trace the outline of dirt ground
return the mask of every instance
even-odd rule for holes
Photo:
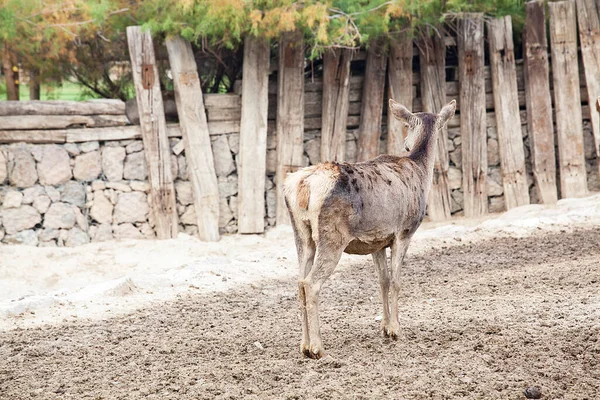
[[[443,248],[407,258],[403,276],[406,285],[401,296],[401,337],[397,342],[382,337],[376,317],[382,313],[373,264],[361,258],[352,266],[337,271],[323,290],[321,313],[323,341],[330,356],[319,361],[304,359],[299,352],[300,329],[295,280],[271,280],[221,293],[182,296],[176,301],[104,321],[85,321],[0,333],[0,399],[264,399],[453,399],[524,399],[523,390],[534,385],[541,387],[543,399],[600,399],[600,229],[516,239],[499,239],[472,245]]]

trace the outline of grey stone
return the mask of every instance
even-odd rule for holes
[[[269,174],[273,174],[276,172],[277,160],[277,154],[276,150],[268,150],[266,156],[266,173]]]
[[[125,182],[106,182],[106,188],[113,189],[122,192],[131,192],[132,190],[130,186]]]
[[[38,243],[38,247],[57,247],[57,245],[56,241],[52,240],[49,241],[41,242]]]
[[[9,182],[14,186],[21,188],[27,188],[32,186],[38,181],[38,175],[36,171],[36,163],[32,156],[30,151],[24,146],[17,146],[9,149],[7,168]]]
[[[94,242],[98,242],[112,240],[113,238],[113,229],[111,225],[112,224],[104,223],[96,227],[94,235],[92,238],[93,243]]]
[[[453,139],[460,135],[460,127],[454,127],[452,128],[448,128],[447,130],[449,139]]]
[[[448,180],[449,188],[452,189],[459,189],[462,185],[462,172],[460,169],[450,166],[448,172]]]
[[[7,164],[8,160],[6,155],[2,149],[0,149],[0,185],[2,185],[6,180],[8,176],[8,168]]]
[[[108,198],[113,205],[117,205],[116,204],[118,200],[118,192],[113,189],[107,189],[103,191],[103,192],[107,199]]]
[[[187,225],[192,225],[197,224],[197,220],[195,212],[195,208],[194,205],[189,205],[181,216],[180,221],[180,223]]]
[[[346,160],[349,162],[356,162],[357,154],[357,148],[356,141],[354,140],[349,140],[347,141],[346,142]]]
[[[49,208],[44,217],[44,227],[59,229],[70,229],[75,225],[76,221],[76,216],[73,210],[73,205],[61,202],[51,204]]]
[[[5,232],[3,228],[1,226],[0,229],[0,241],[2,241],[5,236]]]
[[[73,247],[78,246],[89,243],[90,239],[87,233],[75,227],[68,231],[68,235],[65,241],[65,247]]]
[[[233,215],[233,218],[237,219],[238,215],[237,202],[237,196],[231,196],[229,199],[229,207]]]
[[[227,177],[218,177],[218,181],[219,195],[221,197],[228,197],[237,194],[238,190],[238,179],[236,175],[231,175]]]
[[[109,224],[112,223],[113,217],[113,211],[114,207],[112,203],[107,199],[103,192],[97,191],[92,206],[90,210],[90,216],[96,221],[102,224],[103,223]]]
[[[46,213],[51,203],[50,199],[47,195],[43,194],[35,198],[33,202],[33,207],[41,214],[42,214]]]
[[[504,198],[503,196],[499,196],[497,197],[488,197],[488,204],[489,212],[492,213],[496,213],[505,211]]]
[[[488,139],[487,144],[487,150],[488,166],[496,166],[500,164],[499,154],[498,141],[495,139]]]
[[[45,186],[44,188],[46,193],[51,200],[52,202],[56,202],[60,201],[61,197],[61,195],[59,191],[55,188],[52,186]]]
[[[219,228],[225,227],[233,218],[233,214],[225,198],[221,197],[219,200],[219,219],[218,224]]]
[[[142,140],[136,140],[126,145],[125,149],[127,154],[141,151],[144,149],[143,142]]]
[[[491,126],[486,128],[488,138],[497,139],[497,133],[496,128],[495,126]]]
[[[274,188],[271,190],[267,191],[266,195],[267,215],[268,218],[275,218],[276,216],[276,206],[277,200],[276,191]]]
[[[486,181],[487,183],[487,192],[488,196],[499,196],[503,194],[503,187],[502,180],[501,171],[499,167],[492,167],[488,169],[488,176]]]
[[[103,190],[106,188],[106,185],[104,181],[97,180],[93,182],[92,183],[91,187],[92,191]]]
[[[269,190],[275,186],[272,179],[269,177],[265,177],[265,192]]]
[[[44,145],[29,145],[28,148],[36,162],[41,162],[43,155]]]
[[[116,239],[144,239],[143,235],[133,224],[129,223],[125,223],[113,226],[114,236]]]
[[[104,147],[102,151],[102,167],[104,175],[108,181],[121,181],[123,178],[124,165],[124,161],[126,156],[125,149],[121,147]]]
[[[171,162],[171,171],[173,179],[178,176],[178,170],[179,168],[177,156],[173,154],[170,154]]]
[[[232,153],[236,155],[239,153],[239,134],[235,133],[227,136],[228,138],[229,146],[231,150]]]
[[[72,177],[71,169],[69,161],[70,159],[68,153],[64,148],[54,145],[48,145],[43,148],[42,160],[37,165],[37,169],[40,182],[43,185],[50,185],[50,186],[63,184],[69,181]]]
[[[84,142],[79,145],[80,150],[84,152],[91,152],[99,149],[99,142],[97,141],[91,141],[89,142]]]
[[[451,213],[454,213],[459,211],[463,209],[464,207],[464,195],[462,191],[458,190],[452,190],[451,193]]]
[[[37,246],[39,242],[37,234],[34,230],[29,229],[29,230],[20,231],[13,235],[9,235],[4,238],[4,242],[8,244],[19,244],[33,246]]]
[[[455,149],[454,141],[450,139],[447,139],[447,151],[450,152],[454,151]]]
[[[185,225],[182,231],[188,235],[193,236],[197,236],[198,232],[198,228],[197,225]]]
[[[87,232],[89,228],[88,222],[86,216],[84,216],[79,207],[73,206],[73,212],[75,213],[76,221],[77,225],[82,231]]]
[[[144,193],[138,192],[133,192],[129,193],[121,193],[118,198],[114,211],[114,223],[141,222],[146,222],[149,209],[147,197]]]
[[[187,169],[186,160],[184,155],[180,155],[177,157],[178,167],[178,172],[177,176],[179,179],[186,180],[188,179],[187,173]]]
[[[24,205],[18,208],[5,209],[0,212],[2,219],[2,223],[6,232],[6,234],[11,235],[24,230],[31,229],[41,222],[41,217],[38,211],[34,208],[28,205]]]
[[[65,143],[63,146],[68,153],[72,156],[76,156],[82,153],[76,143]]]
[[[99,151],[93,151],[77,156],[75,159],[75,165],[73,170],[73,174],[76,180],[88,182],[92,181],[97,178],[102,172],[101,157]]]
[[[222,135],[211,138],[214,163],[215,171],[217,176],[227,176],[235,170],[235,166],[233,161],[233,157],[231,152],[227,138]]]
[[[24,189],[22,193],[23,193],[23,204],[31,204],[33,203],[35,198],[42,195],[45,195],[45,191],[43,187],[38,185],[35,185],[35,186]]]
[[[144,223],[140,225],[139,229],[143,236],[147,239],[155,239],[156,237],[154,230],[152,228],[149,223]]]
[[[50,228],[45,228],[39,232],[38,237],[40,241],[49,241],[58,238],[59,234],[59,230],[58,229]]]
[[[584,147],[585,159],[591,159],[595,158],[595,146],[593,134],[590,126],[587,123],[583,131]],[[0,158],[0,184],[2,180],[1,177],[1,155]]]
[[[183,205],[188,205],[193,203],[193,190],[191,182],[187,181],[177,181],[175,184],[176,196],[179,203]]]
[[[276,136],[272,134],[268,134],[267,139],[267,149],[269,150],[276,149],[277,145],[277,138]]]
[[[150,188],[150,184],[148,182],[142,181],[130,181],[129,183],[132,190],[137,191],[145,192],[145,193],[149,192]]]
[[[313,139],[305,142],[305,151],[308,156],[311,165],[317,165],[320,161],[320,157],[321,139]]]
[[[138,152],[126,155],[123,173],[123,177],[128,180],[145,180],[147,176],[147,171],[146,167],[145,156],[143,152]]]
[[[70,181],[57,189],[61,193],[60,198],[62,202],[69,203],[79,207],[84,207],[86,200],[86,191],[84,186],[80,183],[73,181]]]
[[[9,190],[9,191],[5,193],[4,199],[2,204],[4,209],[13,208],[17,208],[21,206],[23,198],[23,194],[21,192],[14,190]]]
[[[452,162],[456,167],[461,169],[462,167],[462,148],[461,146],[457,146],[453,152],[449,153],[449,157]]]

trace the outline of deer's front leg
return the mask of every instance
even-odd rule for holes
[[[390,320],[389,298],[390,276],[388,269],[386,257],[386,251],[385,248],[372,254],[373,260],[378,274],[381,291],[381,295],[383,307],[383,317],[381,323],[381,328],[386,336],[388,335],[388,328]]]
[[[393,339],[397,339],[400,327],[398,316],[398,300],[401,284],[400,279],[401,267],[410,242],[411,237],[403,238],[397,235],[391,248],[391,275],[390,298],[390,321],[387,328],[384,332]]]

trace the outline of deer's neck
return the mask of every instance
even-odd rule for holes
[[[424,189],[426,200],[431,187],[434,170],[437,147],[437,137],[438,133],[434,126],[429,127],[425,127],[427,132],[411,153],[409,157],[418,165],[422,168],[424,174],[423,179]]]

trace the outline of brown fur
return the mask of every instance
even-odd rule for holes
[[[412,236],[420,225],[425,215],[428,193],[433,177],[436,134],[454,113],[455,107],[454,101],[445,107],[439,115],[424,113],[413,114],[404,108],[391,102],[391,110],[397,118],[410,125],[409,133],[411,152],[405,157],[383,155],[369,161],[351,164],[328,162],[304,169],[287,178],[284,191],[294,230],[300,265],[299,294],[303,335],[301,351],[309,357],[319,358],[323,356],[323,348],[320,336],[318,316],[318,298],[322,285],[335,269],[343,252],[354,254],[372,254],[379,276],[384,309],[382,327],[386,335],[396,338],[399,332],[398,309],[398,296],[400,288],[400,267]],[[388,270],[385,251],[387,247],[391,248],[392,266]],[[295,197],[297,202],[288,201]]]
[[[298,203],[298,207],[304,210],[308,210],[310,195],[310,188],[306,181],[303,179],[299,182],[298,188],[297,199]]]

